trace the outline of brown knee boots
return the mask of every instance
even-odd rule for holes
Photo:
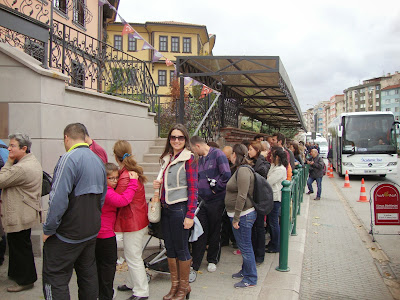
[[[191,288],[189,284],[189,276],[191,263],[191,259],[186,261],[179,261],[179,286],[178,290],[174,296],[173,295],[172,300],[183,300],[186,296],[186,299],[189,299]]]
[[[163,297],[163,300],[171,300],[178,290],[179,284],[179,278],[178,263],[178,259],[176,258],[168,258],[168,264],[170,273],[171,281],[171,288],[168,294]]]

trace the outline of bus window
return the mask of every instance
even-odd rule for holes
[[[343,147],[343,153],[395,153],[396,147],[395,145],[396,137],[392,135],[392,131],[393,117],[389,116],[381,116],[377,115],[373,116],[357,115],[347,116],[346,115],[344,124]]]

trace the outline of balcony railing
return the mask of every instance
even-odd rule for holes
[[[156,87],[146,63],[99,40],[85,34],[67,25],[54,20],[50,36],[50,52],[49,67],[59,70],[71,78],[69,82],[70,85],[100,92],[150,104],[151,111],[155,112],[156,98]]]
[[[103,42],[67,25],[54,20],[50,21],[49,9],[52,2],[35,0],[0,0],[0,42],[6,43],[23,51],[41,62],[43,67],[55,69],[70,76],[69,85],[125,98],[150,104],[150,111],[155,112],[157,102],[156,87],[146,63]]]
[[[52,1],[38,0],[2,0],[0,3],[18,12],[38,21],[48,25],[50,24],[51,9],[51,5]]]

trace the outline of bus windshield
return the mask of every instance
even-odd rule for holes
[[[344,116],[343,141],[343,153],[354,154],[354,153],[363,154],[372,154],[385,153],[392,154],[396,153],[396,145],[395,136],[392,132],[393,127],[394,117],[390,115],[353,115],[353,116]]]

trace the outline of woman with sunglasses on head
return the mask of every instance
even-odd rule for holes
[[[176,124],[169,131],[165,148],[163,154],[159,157],[162,164],[163,173],[162,180],[155,180],[152,186],[156,189],[161,188],[161,199],[162,211],[161,218],[162,232],[167,252],[168,264],[171,277],[171,288],[168,294],[163,297],[164,300],[189,298],[191,290],[189,283],[189,275],[191,263],[191,258],[188,247],[189,230],[194,224],[194,215],[197,205],[198,166],[194,155],[190,150],[189,136],[186,128],[181,124]]]
[[[226,191],[225,204],[227,213],[232,223],[233,231],[235,238],[243,259],[242,267],[240,271],[231,276],[235,279],[241,279],[241,281],[233,285],[236,288],[243,288],[252,287],[257,284],[257,274],[255,258],[252,245],[252,228],[257,216],[257,214],[249,196],[253,195],[254,185],[254,175],[252,169],[243,166],[252,163],[246,158],[248,150],[246,146],[242,144],[235,144],[233,147],[233,152],[230,158],[231,162],[238,168],[227,184]]]
[[[133,171],[137,173],[138,177],[138,187],[130,203],[126,206],[119,209],[117,215],[115,226],[115,232],[123,232],[123,242],[125,259],[128,265],[128,274],[126,284],[118,287],[118,290],[123,291],[132,290],[131,300],[148,299],[149,295],[149,288],[145,269],[142,258],[142,248],[144,236],[147,232],[147,227],[149,223],[147,215],[147,203],[145,197],[145,193],[144,184],[147,180],[143,173],[143,168],[138,165],[132,154],[132,149],[130,143],[125,140],[118,140],[114,145],[113,152],[120,169],[118,183],[115,191],[120,194],[124,192],[129,184],[129,171]]]

